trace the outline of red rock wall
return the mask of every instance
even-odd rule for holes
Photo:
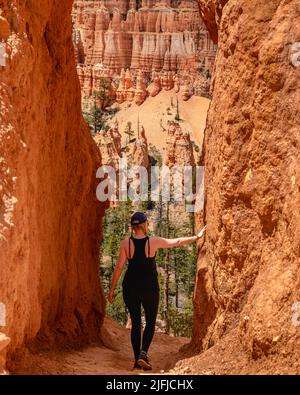
[[[198,0],[199,8],[201,17],[205,23],[213,41],[216,42],[218,41],[218,33],[222,12],[224,6],[229,0]]]
[[[7,306],[7,326],[1,329],[12,339],[8,355],[10,362],[16,350],[37,337],[48,342],[61,337],[65,344],[74,338],[94,338],[98,336],[104,313],[105,302],[98,275],[98,250],[101,221],[104,209],[95,199],[95,171],[102,160],[81,115],[80,88],[76,72],[71,35],[71,0],[59,1],[20,2],[15,0],[7,1],[0,1],[3,18],[0,22],[0,35],[5,34],[5,27],[9,26],[9,33],[0,37],[6,40],[6,48],[8,55],[7,66],[0,68],[0,197],[1,201],[0,220],[0,301]]]
[[[299,18],[300,8],[298,1],[229,0],[224,8],[220,24],[218,50],[213,87],[213,98],[209,113],[204,146],[204,161],[206,168],[206,195],[205,220],[207,224],[207,233],[205,247],[198,263],[198,276],[195,291],[195,314],[193,338],[193,345],[201,349],[210,347],[233,328],[239,328],[239,339],[247,353],[254,359],[264,355],[297,360],[299,353],[300,327],[296,325],[298,317],[295,304],[300,301],[300,272],[299,268],[300,244],[300,164],[300,139],[299,112],[300,90],[300,70],[291,63],[291,45],[300,40]],[[200,7],[217,2],[199,0]]]

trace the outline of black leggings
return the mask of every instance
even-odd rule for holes
[[[131,336],[131,341],[135,358],[137,361],[141,350],[148,352],[152,340],[155,332],[155,326],[159,303],[159,289],[138,291],[132,288],[127,287],[123,287],[123,295],[124,301],[129,311],[132,323]],[[142,343],[142,350],[141,347],[141,306],[144,307],[146,324],[143,334]]]

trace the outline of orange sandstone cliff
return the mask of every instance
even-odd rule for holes
[[[104,315],[105,302],[98,276],[98,250],[101,220],[104,209],[96,200],[95,193],[96,184],[95,171],[102,160],[81,115],[80,89],[75,66],[71,34],[71,0],[61,1],[18,2],[5,0],[1,2],[0,41],[4,39],[7,57],[6,67],[0,67],[0,198],[1,202],[0,219],[0,302],[6,306],[6,324],[0,331],[8,334],[11,340],[8,350],[8,367],[12,366],[17,355],[16,351],[36,338],[48,342],[61,339],[66,343],[73,340],[98,338]]]
[[[279,367],[299,367],[299,352],[300,330],[299,322],[300,280],[299,260],[300,254],[300,196],[299,135],[300,69],[291,63],[291,47],[300,37],[299,24],[294,22],[300,18],[300,6],[298,1],[229,0],[224,7],[225,1],[212,1],[199,0],[199,6],[210,29],[220,28],[214,31],[214,37],[219,36],[218,51],[213,84],[213,98],[209,113],[205,136],[203,162],[206,167],[206,205],[204,214],[207,230],[205,245],[198,262],[198,272],[194,299],[195,313],[192,345],[202,351],[217,344],[229,334],[235,332],[234,338],[250,361],[265,358]],[[220,12],[223,6],[222,18]]]

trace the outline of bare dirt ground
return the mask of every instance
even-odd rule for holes
[[[133,358],[130,340],[130,330],[123,327],[106,317],[102,332],[103,339],[105,345],[94,344],[76,351],[49,351],[36,354],[28,354],[19,369],[12,374],[42,375],[135,375],[156,374],[183,375],[187,374],[206,375],[283,375],[300,373],[300,361],[295,361],[291,355],[284,358],[279,358],[275,355],[255,360],[246,355],[238,339],[237,329],[232,330],[215,345],[202,353],[198,353],[190,347],[189,339],[181,337],[172,337],[162,333],[156,332],[149,353],[153,367],[153,371],[133,370]]]
[[[177,95],[174,90],[162,91],[155,97],[148,97],[140,107],[133,103],[125,103],[116,106],[120,109],[113,118],[112,123],[117,119],[119,123],[119,129],[125,142],[126,135],[123,133],[128,122],[132,122],[132,129],[136,134],[137,130],[138,117],[140,121],[140,124],[144,126],[148,142],[152,144],[160,150],[164,148],[166,140],[167,134],[162,132],[161,124],[167,128],[167,120],[174,120],[177,110]],[[187,101],[183,101],[179,93],[178,98],[179,114],[181,119],[180,124],[184,132],[190,132],[193,140],[200,146],[202,146],[203,137],[210,100],[202,97],[193,96]]]
[[[182,346],[190,341],[188,338],[180,337],[172,337],[162,333],[156,332],[154,336],[153,342],[149,350],[149,354],[153,367],[152,372],[146,372],[142,370],[132,370],[133,366],[133,353],[131,348],[130,335],[130,330],[123,327],[109,318],[105,318],[102,334],[105,345],[99,345],[95,344],[81,350],[70,352],[47,351],[39,354],[27,355],[23,368],[13,373],[18,374],[35,374],[58,375],[62,374],[73,375],[103,375],[108,374],[115,375],[157,374],[163,373],[162,371]]]

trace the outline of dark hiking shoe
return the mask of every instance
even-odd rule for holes
[[[137,362],[144,370],[152,370],[152,367],[148,355],[147,357],[147,353],[145,351],[141,351],[139,358]]]
[[[143,368],[138,364],[138,363],[136,360],[135,362],[132,370],[141,369]]]

